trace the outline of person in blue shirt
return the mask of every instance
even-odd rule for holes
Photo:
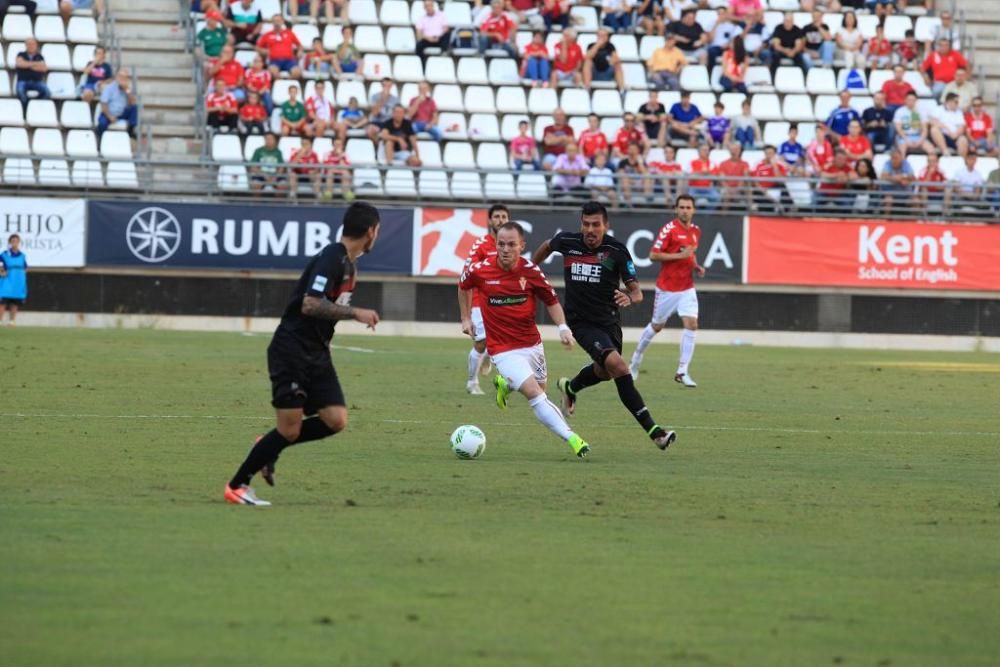
[[[706,130],[706,137],[711,146],[722,145],[727,145],[729,141],[730,128],[731,122],[724,114],[724,105],[720,102],[716,102],[714,106],[715,115],[707,119]]]
[[[833,132],[839,136],[847,136],[849,126],[852,121],[857,121],[861,124],[862,120],[858,112],[851,107],[850,103],[851,97],[851,93],[845,90],[840,93],[840,98],[841,104],[831,112],[825,124]]]
[[[27,265],[24,253],[20,251],[20,236],[16,233],[10,235],[8,240],[9,248],[0,254],[0,323],[5,313],[9,308],[10,314],[10,325],[14,326],[18,310],[27,297],[27,281],[26,277]]]
[[[669,133],[671,138],[687,142],[690,147],[697,146],[701,137],[701,131],[700,126],[705,120],[697,106],[691,103],[691,93],[684,90],[681,94],[680,102],[673,104],[669,111],[670,122]]]
[[[805,148],[797,141],[798,133],[798,124],[792,123],[789,128],[788,139],[779,146],[778,153],[788,166],[792,173],[798,173],[803,170],[805,163]]]

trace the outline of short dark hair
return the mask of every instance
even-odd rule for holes
[[[688,194],[682,194],[677,196],[675,200],[674,206],[676,207],[682,200],[686,200],[691,202],[693,208],[696,204],[694,197]]]
[[[16,233],[12,233],[8,238],[8,243],[9,243],[15,239],[21,240],[21,237]]]
[[[606,207],[602,204],[600,202],[591,200],[587,202],[582,206],[581,213],[581,217],[600,214],[606,222],[608,219],[608,215]]]
[[[959,95],[955,93],[948,93],[945,98],[945,103],[949,102],[953,100],[957,100],[959,99]]]
[[[521,239],[524,239],[526,235],[524,229],[521,224],[513,221],[508,221],[510,222],[505,223],[498,228],[497,232],[505,230],[512,230],[516,231]]]
[[[385,82],[393,83],[392,79],[389,77],[384,77],[381,79],[381,83],[387,83]]]
[[[497,211],[504,211],[510,214],[509,208],[505,205],[500,203],[494,203],[488,210],[488,217],[491,218],[493,214]]]
[[[344,214],[343,221],[342,235],[347,238],[357,239],[362,238],[367,234],[368,230],[379,225],[380,221],[380,215],[377,208],[368,202],[356,201],[350,205]]]
[[[687,90],[682,90],[680,93],[680,98],[682,99],[691,97],[691,92]]]

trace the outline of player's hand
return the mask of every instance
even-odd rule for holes
[[[463,319],[461,325],[463,334],[473,337],[474,335],[474,328],[471,319]]]
[[[681,260],[692,256],[694,252],[694,246],[688,246],[686,247],[682,247],[679,252]]]
[[[355,320],[364,324],[370,329],[374,330],[380,319],[378,313],[374,310],[359,308],[354,308],[354,318]]]
[[[569,350],[573,348],[574,344],[574,340],[570,331],[560,331],[560,340],[565,349]]]
[[[614,300],[616,304],[619,308],[626,308],[632,305],[632,299],[627,293],[620,290],[616,290],[614,294]]]
[[[698,265],[694,268],[699,278],[704,277],[704,276],[706,272],[705,268],[702,266]]]

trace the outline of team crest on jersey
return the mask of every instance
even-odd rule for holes
[[[525,290],[527,282],[526,278],[522,277],[519,278],[519,283],[521,290]]]

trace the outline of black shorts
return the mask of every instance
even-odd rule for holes
[[[591,357],[597,363],[603,365],[606,357],[612,352],[622,353],[622,331],[620,326],[616,325],[602,326],[582,322],[569,325],[573,335],[577,342]]]
[[[13,298],[9,298],[5,297],[1,300],[5,306],[20,306],[24,304],[25,299]]]
[[[318,350],[309,350],[293,337],[278,334],[272,340],[267,352],[269,373],[272,385],[272,406],[277,409],[303,409],[306,414],[314,414],[326,406],[345,406],[345,398],[328,349]]]

